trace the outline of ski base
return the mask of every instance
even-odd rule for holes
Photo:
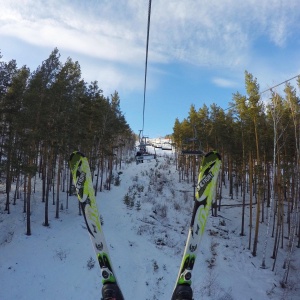
[[[193,293],[192,289],[190,285],[177,285],[173,293],[171,300],[193,300]]]
[[[123,296],[120,289],[117,284],[113,283],[107,283],[103,285],[102,290],[102,300],[124,300]]]

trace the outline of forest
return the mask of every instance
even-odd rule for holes
[[[60,60],[60,53],[56,47],[45,61],[32,72],[25,66],[18,68],[15,59],[4,63],[0,52],[0,129],[1,133],[0,144],[0,163],[1,181],[5,186],[5,190],[1,193],[6,194],[5,211],[10,214],[10,204],[15,205],[20,196],[21,190],[24,197],[24,207],[23,211],[26,215],[27,225],[26,234],[31,236],[31,195],[35,190],[37,178],[42,181],[42,201],[45,206],[44,226],[49,226],[49,217],[48,208],[51,201],[56,207],[56,218],[59,218],[59,212],[62,207],[68,208],[68,202],[63,204],[59,199],[60,190],[72,192],[68,163],[69,155],[75,150],[79,150],[88,156],[91,164],[91,168],[97,178],[96,189],[101,191],[103,187],[109,189],[110,180],[113,162],[121,165],[122,152],[134,148],[135,138],[120,109],[120,98],[116,91],[109,97],[104,96],[96,81],[88,84],[82,79],[80,65],[69,57],[64,64]],[[13,198],[11,196],[12,184],[15,188]]]
[[[212,149],[217,149],[223,157],[220,183],[218,190],[215,209],[222,204],[222,188],[225,184],[225,175],[229,183],[228,189],[230,197],[240,196],[242,200],[242,214],[240,235],[245,236],[245,226],[249,226],[249,243],[248,247],[253,256],[257,256],[258,242],[263,244],[267,241],[259,240],[260,223],[267,224],[268,236],[272,237],[273,245],[273,253],[265,254],[266,246],[259,248],[263,253],[262,267],[265,267],[265,256],[269,255],[274,259],[273,270],[275,266],[279,247],[286,250],[286,258],[283,268],[286,269],[285,278],[281,284],[285,285],[288,277],[290,264],[295,248],[300,248],[299,188],[300,152],[300,103],[296,88],[286,81],[282,94],[273,89],[268,90],[270,98],[264,99],[256,78],[250,73],[245,70],[245,90],[248,95],[243,95],[237,92],[232,95],[232,102],[228,104],[229,109],[223,109],[213,103],[210,107],[205,105],[197,110],[195,105],[191,105],[188,115],[183,121],[175,120],[173,138],[178,154],[190,151],[202,151],[206,152]],[[182,179],[194,178],[198,171],[195,156],[189,155],[178,155],[178,166]],[[245,217],[246,208],[250,211],[248,221]],[[297,77],[297,87],[300,88],[300,77]]]
[[[45,207],[43,226],[49,226],[49,218],[48,207],[51,202],[56,208],[55,218],[59,218],[59,213],[62,208],[68,208],[68,200],[62,204],[59,190],[72,192],[68,161],[70,153],[75,150],[80,150],[88,156],[95,181],[95,192],[110,188],[113,168],[121,166],[123,153],[134,150],[136,139],[120,108],[120,98],[117,91],[106,98],[96,81],[87,84],[82,77],[79,63],[69,58],[63,64],[60,60],[59,50],[55,48],[47,59],[32,72],[25,66],[18,68],[15,60],[4,62],[0,52],[0,163],[1,181],[4,186],[1,197],[6,196],[5,211],[10,214],[10,205],[14,205],[22,192],[24,206],[23,211],[26,216],[26,234],[31,236],[31,195],[35,192],[37,178],[42,182],[42,202]],[[213,149],[219,151],[223,159],[214,214],[222,204],[222,187],[229,182],[228,188],[230,197],[240,196],[243,200],[240,235],[245,236],[245,226],[249,227],[249,248],[253,256],[257,255],[259,239],[260,223],[267,223],[274,246],[272,256],[275,267],[278,248],[286,249],[287,257],[285,261],[286,277],[282,284],[287,282],[291,260],[296,247],[300,248],[299,187],[300,157],[300,105],[297,88],[286,82],[282,94],[270,89],[268,99],[263,99],[257,79],[250,73],[245,70],[245,87],[247,95],[243,95],[238,92],[234,93],[228,109],[223,109],[215,104],[196,109],[195,105],[191,105],[187,118],[181,121],[177,118],[174,123],[172,139],[177,155],[177,168],[179,172],[179,180],[190,180],[198,175],[199,160],[195,155],[181,155],[182,151],[200,150],[206,152]],[[245,209],[250,209],[249,220],[245,216]],[[259,247],[265,257],[266,247]],[[296,84],[300,89],[300,76]]]

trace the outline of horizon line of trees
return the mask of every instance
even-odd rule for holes
[[[96,80],[88,84],[82,79],[80,65],[69,57],[63,64],[60,60],[59,50],[55,48],[47,59],[32,72],[26,65],[18,68],[15,60],[5,62],[1,60],[2,56],[0,51],[0,174],[6,185],[5,190],[6,195],[5,210],[10,214],[10,203],[16,204],[16,199],[20,198],[20,187],[24,189],[24,212],[27,218],[27,235],[31,234],[30,218],[31,210],[30,201],[31,195],[34,191],[37,173],[42,182],[42,197],[41,201],[45,203],[45,216],[44,225],[49,226],[48,208],[51,189],[53,193],[53,202],[56,206],[56,218],[59,217],[60,202],[59,191],[65,189],[65,181],[69,181],[67,189],[71,193],[71,181],[68,174],[68,160],[72,151],[78,150],[86,154],[89,159],[92,172],[97,172],[96,192],[99,186],[100,191],[105,183],[105,177],[111,177],[114,163],[121,165],[122,151],[134,148],[135,136],[129,126],[120,108],[120,100],[117,90],[109,97],[104,96]],[[10,194],[13,182],[16,188],[12,200]]]
[[[279,247],[284,248],[284,239],[287,243],[286,278],[283,279],[282,284],[286,284],[294,245],[300,248],[300,219],[299,215],[300,179],[300,100],[297,94],[297,89],[287,82],[282,95],[274,90],[270,90],[270,96],[268,101],[263,101],[257,80],[251,73],[245,71],[245,86],[247,95],[243,95],[238,92],[234,93],[229,109],[225,110],[214,104],[209,107],[204,105],[196,111],[195,105],[191,105],[188,115],[183,121],[175,120],[173,131],[173,139],[178,155],[178,167],[182,172],[182,177],[192,178],[198,171],[193,174],[195,158],[180,154],[184,150],[202,150],[206,152],[210,150],[218,150],[222,156],[221,184],[218,191],[219,205],[222,198],[222,184],[224,185],[226,175],[229,182],[229,196],[240,195],[242,199],[241,237],[245,235],[245,207],[249,204],[249,218],[248,223],[249,245],[248,249],[252,251],[253,256],[257,255],[260,224],[266,221],[271,237],[274,237],[274,246],[272,256],[274,260],[274,268]],[[265,267],[265,247],[264,245],[262,267]],[[300,89],[300,75],[297,79],[297,85]]]

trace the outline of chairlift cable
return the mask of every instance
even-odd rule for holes
[[[263,94],[268,91],[272,91],[272,89],[279,86],[292,80],[298,77],[300,77],[300,74],[299,74],[295,76],[282,82],[271,87],[265,90],[264,90],[258,94],[259,96]],[[233,105],[223,110],[225,111],[230,109],[236,107],[236,104]]]
[[[271,92],[272,90],[272,89],[279,86],[292,80],[300,76],[300,74],[299,74],[295,76],[280,83],[275,85],[276,86],[273,86],[265,90],[258,94],[260,95],[270,90]]]
[[[151,159],[156,157],[156,152],[154,155],[150,155],[150,154],[146,152],[146,137],[144,137],[143,132],[144,132],[145,116],[146,93],[147,73],[148,58],[149,38],[150,27],[151,11],[151,0],[149,0],[148,13],[147,35],[146,42],[146,52],[145,67],[144,88],[143,110],[143,115],[142,130],[140,130],[139,136],[140,148],[136,156],[136,162],[137,164],[144,161],[145,160]],[[143,139],[145,140],[143,145]]]
[[[146,91],[147,73],[148,55],[149,38],[150,26],[151,8],[151,0],[149,0],[148,15],[147,35],[146,46],[146,51],[145,68],[144,86],[144,91],[143,108],[143,121],[142,132],[144,131],[145,115],[145,111],[146,95]]]

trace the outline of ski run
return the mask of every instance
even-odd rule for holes
[[[167,300],[171,299],[182,261],[194,207],[192,182],[180,182],[173,154],[161,151],[156,158],[137,165],[134,161],[123,162],[121,169],[116,170],[120,183],[112,186],[111,190],[97,193],[96,199],[107,247],[118,283],[125,299],[156,300]],[[44,207],[40,201],[39,186],[32,198],[32,236],[25,236],[26,219],[24,215],[22,201],[11,207],[11,214],[7,215],[3,209],[4,198],[0,199],[0,276],[1,280],[0,299],[7,300],[64,299],[62,300],[101,299],[102,276],[83,216],[78,214],[78,198],[74,195],[69,200],[69,208],[61,210],[59,219],[54,218],[55,207],[50,205],[50,227],[42,227]],[[215,218],[209,213],[201,242],[198,246],[197,255],[193,268],[192,285],[194,299],[221,300],[252,300],[276,299],[294,300],[299,299],[299,268],[300,262],[299,251],[294,253],[290,278],[294,278],[294,285],[287,289],[281,289],[280,284],[284,271],[282,267],[285,256],[279,251],[275,270],[272,272],[273,259],[267,254],[265,270],[261,268],[262,258],[262,251],[258,251],[258,255],[254,258],[248,248],[248,236],[240,237],[241,215],[241,206],[223,206]],[[224,186],[222,204],[241,204],[242,200],[236,196],[231,200]],[[261,223],[259,247],[263,247],[266,225]],[[271,237],[266,252],[271,253],[273,243]]]

